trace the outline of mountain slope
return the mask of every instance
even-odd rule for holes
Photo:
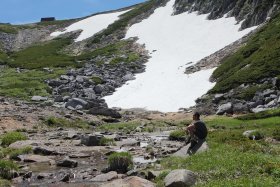
[[[198,72],[187,77],[184,73],[184,68],[193,64],[199,60],[209,55],[240,38],[255,28],[239,31],[240,25],[236,23],[234,18],[223,18],[215,20],[206,20],[207,15],[197,15],[194,13],[186,13],[178,15],[172,15],[174,10],[173,8],[175,1],[170,0],[165,7],[161,7],[155,10],[154,14],[140,23],[134,25],[128,30],[126,38],[133,37],[139,37],[138,43],[144,44],[151,53],[151,58],[147,64],[145,73],[137,75],[135,80],[128,82],[128,84],[122,87],[112,96],[104,98],[110,107],[133,108],[145,108],[151,110],[158,110],[166,112],[177,111],[183,107],[189,107],[195,105],[195,99],[200,96],[214,86],[208,80],[214,69]]]

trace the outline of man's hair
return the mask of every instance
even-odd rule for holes
[[[199,120],[200,117],[200,114],[197,112],[196,111],[193,115],[193,116],[197,116]]]

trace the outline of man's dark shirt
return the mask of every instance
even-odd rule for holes
[[[200,139],[205,139],[207,137],[208,131],[204,122],[200,121],[196,121],[194,124],[195,128],[195,132],[194,134]]]

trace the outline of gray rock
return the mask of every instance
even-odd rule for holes
[[[34,96],[30,99],[33,101],[47,101],[48,99],[48,97],[36,96]]]
[[[19,155],[18,157],[21,161],[26,162],[32,162],[43,163],[47,163],[45,162],[49,163],[54,162],[53,160],[48,158],[49,157],[38,155]]]
[[[54,102],[63,102],[64,101],[62,96],[56,96],[54,100]]]
[[[226,113],[232,113],[233,111],[233,107],[231,102],[224,104],[219,106],[218,109],[219,110],[215,113],[218,115],[222,115]]]
[[[57,161],[56,165],[62,167],[74,168],[78,166],[78,162],[74,160],[68,159],[70,158],[66,158],[60,161]]]
[[[62,153],[59,153],[53,149],[48,147],[49,148],[40,147],[36,147],[33,149],[33,153],[36,154],[38,154],[47,156],[52,155],[59,155]]]
[[[75,98],[71,99],[67,102],[65,106],[66,108],[71,107],[73,107],[75,109],[78,107],[76,106],[82,106],[80,107],[77,109],[81,109],[81,107],[84,109],[87,109],[88,103],[88,102],[82,99],[78,98]]]
[[[149,172],[148,170],[147,178],[148,180],[152,180],[159,176],[161,172],[162,171],[158,171],[150,170]]]
[[[248,105],[246,104],[241,103],[237,103],[233,105],[233,112],[236,113],[248,112]]]
[[[100,85],[95,86],[94,88],[94,92],[97,94],[101,94],[104,90],[104,86],[99,84]]]
[[[269,110],[269,108],[265,108],[265,107],[261,105],[257,107],[252,109],[251,111],[254,113],[257,113],[262,112],[268,110]]]
[[[262,94],[264,96],[262,97],[267,97],[271,95],[272,94],[276,94],[276,91],[275,90],[267,89],[268,90],[264,90]]]
[[[218,103],[223,99],[224,99],[224,94],[215,94],[215,95],[212,102],[217,104]]]
[[[105,136],[101,135],[83,135],[81,138],[81,144],[88,146],[100,146],[100,140]]]
[[[187,145],[183,147],[173,154],[173,156],[180,157],[186,157],[190,156],[188,152],[188,150],[190,146],[190,144]],[[210,149],[209,148],[207,142],[205,141],[206,142],[202,142],[202,145],[197,147],[197,149],[195,150],[193,150],[192,154],[197,153],[201,153],[206,151]]]
[[[177,169],[179,170],[174,170],[172,171],[165,177],[164,182],[166,187],[188,187],[193,186],[196,182],[196,175],[191,171],[183,169]]]

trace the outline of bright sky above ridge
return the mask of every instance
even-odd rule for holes
[[[121,8],[143,2],[146,0],[1,0],[0,13],[0,23],[8,23],[19,24],[37,22],[39,21],[41,17],[56,17],[56,19],[63,19],[76,18],[80,17],[87,16],[94,13],[99,12]]]

